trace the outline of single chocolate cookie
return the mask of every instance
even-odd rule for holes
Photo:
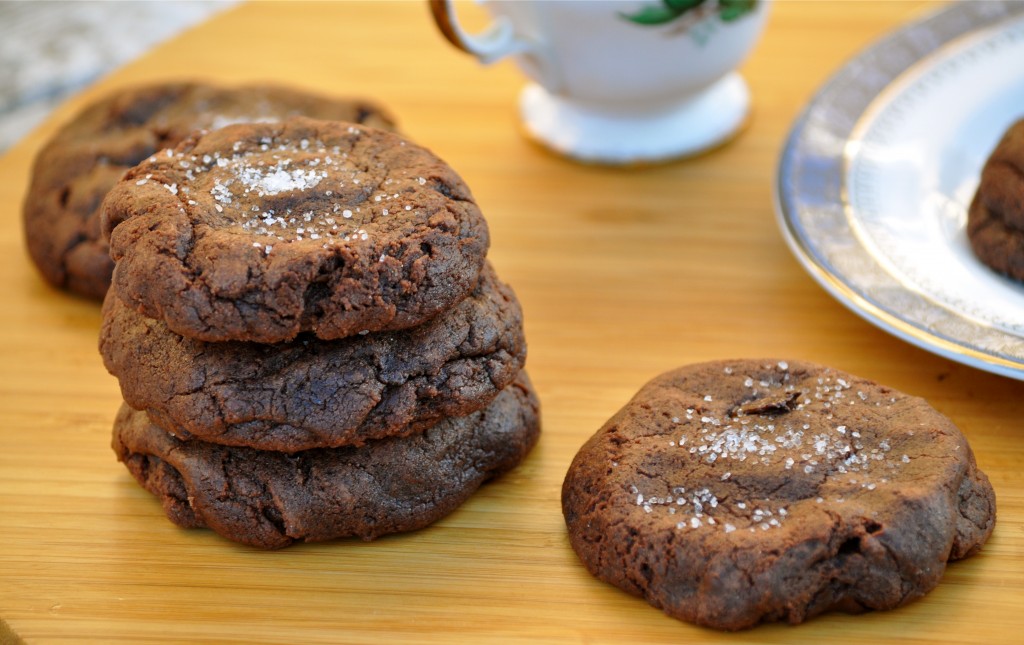
[[[1024,281],[1024,120],[1020,120],[1009,128],[987,160],[982,170],[979,186],[968,210],[967,234],[975,255],[985,264],[994,270],[1017,280]]]
[[[1009,226],[1018,230],[1024,230],[1024,118],[1009,127],[989,156],[983,169],[978,190],[983,194],[985,206],[995,213]]]
[[[355,535],[367,541],[385,534],[419,529],[445,516],[462,503],[486,480],[510,470],[524,458],[539,437],[538,401],[524,373],[486,408],[465,417],[447,419],[418,435],[380,440],[359,448],[320,449],[288,454],[175,439],[148,421],[146,415],[123,405],[114,426],[113,449],[142,486],[161,499],[166,515],[175,523],[187,528],[208,527],[226,538],[262,548],[281,548],[295,541],[320,541]]]
[[[99,348],[109,371],[118,377],[126,403],[148,412],[151,420],[181,439],[196,438],[217,443],[291,452],[311,448],[361,444],[370,439],[409,434],[424,429],[446,416],[461,416],[484,407],[519,374],[527,356],[520,307],[511,289],[500,282],[488,266],[473,294],[450,310],[411,330],[383,332],[330,341],[307,337],[273,345],[238,342],[212,343],[181,337],[156,320],[146,318],[125,307],[113,289],[106,298]]]
[[[968,238],[975,256],[992,270],[1019,281],[1024,281],[1024,231],[1013,228],[985,206],[981,193],[977,193],[970,206],[968,213]]]
[[[23,210],[25,237],[30,256],[45,279],[53,285],[95,299],[102,299],[109,285],[113,265],[106,240],[101,236],[99,210],[101,200],[127,169],[164,148],[173,147],[196,129],[213,129],[237,122],[277,120],[294,115],[361,123],[391,129],[394,121],[379,106],[361,99],[335,99],[283,87],[259,85],[231,88],[181,82],[122,89],[88,106],[59,131],[37,156]]]
[[[432,153],[390,132],[343,123],[294,118],[279,123],[235,125],[190,137],[174,150],[155,155],[134,168],[112,189],[104,203],[104,222],[116,266],[112,282],[123,301],[147,316],[164,320],[170,329],[182,335],[208,341],[242,340],[271,343],[289,340],[306,331],[324,339],[337,339],[365,331],[395,330],[416,326],[466,297],[476,285],[488,246],[488,228],[468,189],[456,173]]]
[[[691,365],[653,379],[580,450],[568,471],[562,490],[563,510],[572,546],[592,575],[639,596],[677,618],[714,628],[736,631],[766,621],[799,622],[828,610],[858,611],[898,607],[925,594],[938,583],[948,562],[975,553],[991,534],[995,519],[995,495],[985,475],[977,468],[969,444],[953,424],[924,401],[834,369],[802,362],[740,360]]]

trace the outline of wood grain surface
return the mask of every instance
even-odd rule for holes
[[[423,2],[253,3],[240,6],[162,46],[63,105],[47,123],[0,158],[0,272],[4,283],[0,328],[0,642],[279,642],[507,642],[1024,643],[1024,384],[939,358],[876,329],[827,295],[790,255],[775,222],[772,187],[782,143],[799,110],[833,71],[881,35],[941,5],[925,2],[776,2],[765,36],[743,69],[754,95],[754,114],[745,132],[730,145],[695,159],[647,168],[609,169],[572,164],[530,144],[518,131],[515,104],[523,79],[508,61],[486,69],[442,41]],[[276,80],[338,95],[372,95],[392,108],[406,133],[447,160],[469,182],[491,225],[493,263],[522,299],[530,348],[528,366],[543,403],[543,436],[521,467],[485,487],[463,507],[428,529],[372,542],[341,541],[262,552],[231,543],[206,530],[180,530],[165,519],[158,503],[135,484],[110,451],[110,429],[121,395],[96,353],[99,306],[52,290],[38,277],[23,248],[20,213],[32,158],[48,136],[86,102],[114,87],[179,77],[221,81]],[[588,576],[568,545],[558,499],[563,476],[577,448],[648,379],[675,366],[709,359],[762,356],[803,358],[835,366],[928,399],[962,428],[998,493],[999,524],[981,555],[950,566],[941,585],[925,598],[897,611],[853,616],[832,613],[797,627],[770,625],[732,636],[692,627]]]

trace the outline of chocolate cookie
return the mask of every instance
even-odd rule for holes
[[[467,296],[476,285],[488,246],[488,228],[466,185],[452,169],[428,151],[389,132],[342,123],[293,118],[279,123],[234,125],[188,138],[173,151],[157,154],[130,170],[104,200],[104,221],[116,266],[112,282],[125,302],[147,316],[164,320],[170,329],[182,335],[209,341],[243,340],[269,343],[289,340],[306,331],[324,339],[337,339],[365,331],[396,330],[418,325]]]
[[[1015,279],[1024,281],[1024,119],[1017,122],[1008,129],[984,165],[979,185],[968,211],[967,234],[975,255],[984,263],[996,271]]]
[[[367,541],[388,533],[417,530],[443,517],[460,505],[486,480],[510,470],[522,460],[537,440],[539,429],[538,403],[524,373],[486,408],[465,417],[448,419],[416,436],[378,440],[360,448],[316,449],[292,455],[176,439],[149,422],[145,414],[123,405],[114,426],[113,449],[142,486],[161,499],[166,515],[175,523],[187,528],[208,527],[226,538],[262,548],[281,548],[295,541],[319,541],[355,535]]]
[[[369,439],[413,433],[436,423],[443,416],[461,416],[486,406],[521,371],[526,353],[521,310],[512,290],[500,282],[488,266],[472,296],[413,330],[377,333],[331,341],[308,338],[272,345],[239,342],[211,343],[181,337],[156,320],[146,318],[125,307],[112,289],[105,302],[100,350],[108,370],[118,378],[127,404],[147,411],[153,421],[181,439],[197,438],[217,443],[283,451],[362,444]]]
[[[675,617],[709,627],[735,631],[766,621],[799,622],[828,610],[862,611],[895,608],[925,594],[938,583],[948,562],[975,553],[991,534],[995,517],[994,493],[965,439],[952,423],[922,400],[833,369],[802,362],[740,360],[699,364],[669,372],[651,381],[579,450],[563,484],[562,505],[572,546],[591,574],[644,599]]]
[[[45,279],[53,285],[95,299],[102,299],[109,285],[113,265],[106,240],[101,236],[99,206],[103,198],[127,169],[166,147],[173,147],[196,129],[214,129],[234,122],[275,120],[298,114],[319,118],[363,123],[383,128],[393,128],[392,119],[378,106],[362,99],[334,99],[284,87],[257,85],[227,89],[198,83],[166,83],[120,90],[88,106],[59,131],[37,156],[23,211],[25,238],[30,255]]]

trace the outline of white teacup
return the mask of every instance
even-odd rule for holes
[[[511,55],[532,82],[523,90],[520,99],[521,116],[528,134],[554,150],[577,160],[617,164],[659,161],[695,154],[727,140],[742,126],[749,112],[750,96],[746,83],[735,70],[749,54],[766,22],[769,0],[478,0],[494,19],[489,28],[479,35],[468,34],[460,27],[450,0],[429,0],[435,20],[448,41],[487,64]]]

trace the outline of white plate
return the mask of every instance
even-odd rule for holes
[[[1000,277],[981,264],[972,254],[965,235],[966,211],[978,182],[981,167],[1007,126],[1024,116],[1024,2],[969,2],[958,3],[891,34],[849,62],[820,90],[793,127],[779,166],[777,197],[780,225],[792,250],[808,270],[833,296],[873,323],[907,341],[956,361],[1024,380],[1024,285]]]

